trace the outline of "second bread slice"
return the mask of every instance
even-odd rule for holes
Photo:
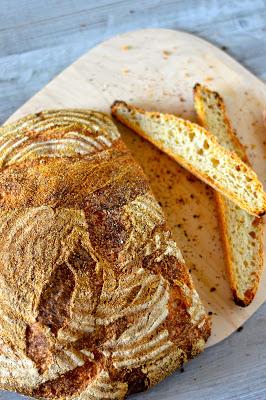
[[[233,203],[216,192],[216,197],[218,205],[218,211],[227,267],[229,275],[230,285],[235,303],[241,306],[246,306],[250,304],[256,294],[263,269],[263,226],[261,218],[257,218],[248,214]],[[244,148],[237,138],[231,126],[231,124],[226,114],[225,105],[219,94],[199,84],[194,87],[194,104],[199,118],[203,126],[216,136],[220,144],[229,149],[236,152],[247,164],[249,162]]]
[[[147,112],[143,110],[127,104],[121,101],[116,101],[112,107],[112,114],[121,122],[155,145],[174,159],[199,178],[220,192],[249,213],[255,215],[264,215],[266,208],[266,199],[262,185],[259,181],[254,171],[248,166],[235,154],[220,146],[215,137],[203,128],[198,125],[172,115],[155,112]]]

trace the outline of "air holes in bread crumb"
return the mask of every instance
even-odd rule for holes
[[[214,158],[212,158],[211,161],[213,166],[216,167],[218,166],[220,162],[218,162],[220,161]]]
[[[195,136],[195,133],[193,131],[189,131],[189,137],[191,141],[192,142]]]
[[[169,130],[168,133],[169,138],[173,137],[174,136],[174,132],[171,130]]]
[[[209,149],[209,145],[207,141],[208,140],[204,140],[204,144],[203,145],[204,149]]]

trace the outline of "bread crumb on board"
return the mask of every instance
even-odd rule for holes
[[[131,45],[124,45],[121,47],[122,51],[128,51],[132,49],[134,47]]]
[[[163,50],[163,57],[164,59],[168,59],[168,57],[173,53],[171,51],[167,50]]]

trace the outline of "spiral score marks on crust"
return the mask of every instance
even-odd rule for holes
[[[54,111],[47,111],[27,117],[16,124],[6,127],[5,126],[0,129],[0,166],[4,167],[30,159],[45,157],[73,157],[77,154],[82,156],[99,152],[111,147],[114,141],[118,140],[120,137],[119,133],[114,125],[109,123],[107,118],[104,114],[82,110],[56,110]],[[33,140],[41,134],[47,134],[48,138],[43,137],[43,140]],[[53,138],[54,133],[59,137]],[[67,128],[67,132],[63,131]]]
[[[167,228],[162,210],[149,189],[147,178],[126,149],[114,124],[105,114],[85,110],[50,110],[26,117],[16,123],[0,128],[1,205],[0,210],[0,287],[0,387],[40,398],[56,398],[94,400],[107,399],[124,399],[128,394],[145,389],[158,382],[188,359],[200,352],[209,333],[203,308],[193,286],[180,251]]]
[[[109,325],[124,317],[134,315],[135,323],[124,331],[117,339],[103,344],[103,349],[111,354],[115,368],[122,368],[126,366],[140,366],[143,362],[150,363],[154,360],[159,358],[173,345],[168,339],[168,331],[159,327],[167,316],[168,312],[167,306],[169,297],[168,283],[162,277],[142,268],[136,269],[126,276],[122,275],[118,281],[109,270],[111,266],[105,266],[106,270],[104,274],[105,280],[109,284],[103,286],[99,303],[94,316],[90,314],[90,300],[87,296],[83,305],[80,298],[73,298],[72,307],[72,316],[67,326],[59,331],[58,338],[61,343],[61,351],[54,356],[54,360],[57,367],[52,367],[48,375],[52,379],[51,371],[56,375],[83,365],[88,355],[91,357],[90,349],[82,349],[74,352],[70,345],[83,335],[94,331],[97,325]],[[8,280],[8,273],[11,269],[12,264],[30,266],[21,278],[21,290],[24,295],[23,303],[27,298],[28,282],[33,271],[37,277],[43,267],[43,260],[45,260],[46,280],[57,263],[68,262],[68,257],[75,248],[76,243],[80,240],[84,243],[89,241],[84,213],[80,210],[62,209],[54,211],[50,207],[44,206],[29,209],[9,211],[2,213],[0,221],[0,230],[5,239],[0,252],[0,257],[7,270],[2,273]],[[82,286],[87,285],[93,297],[93,282],[86,281],[81,271],[75,269],[76,293],[82,293]],[[116,290],[108,291],[111,279],[115,280]],[[47,248],[47,244],[52,237],[57,237],[57,241]],[[77,232],[72,239],[70,233]],[[46,221],[45,226],[40,221]],[[23,306],[26,311],[30,308]]]

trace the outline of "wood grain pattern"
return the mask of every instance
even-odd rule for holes
[[[0,122],[2,122],[35,93],[39,90],[61,71],[96,44],[107,38],[122,32],[149,27],[160,27],[183,30],[196,34],[212,42],[227,51],[261,78],[266,79],[265,65],[266,61],[265,51],[266,43],[266,0],[223,1],[219,0],[190,0],[186,1],[168,0],[161,2],[157,0],[138,0],[134,1],[108,0],[99,0],[96,7],[92,0],[66,0],[62,1],[50,0],[41,3],[35,0],[1,0],[0,23],[0,104]]]
[[[98,1],[94,11],[89,10],[92,2],[83,0],[58,2],[49,0],[42,4],[33,0],[10,1],[4,0],[1,3],[0,28],[0,121],[4,121],[17,108],[59,72],[96,43],[119,32],[148,26],[176,28],[188,30],[208,39],[220,46],[225,46],[227,51],[247,66],[260,77],[265,79],[266,47],[266,4],[265,0],[223,2],[211,0],[207,2],[191,0],[185,1],[166,1],[161,4],[156,0],[130,2],[124,1],[122,7],[120,1]],[[208,350],[197,360],[193,362],[185,369],[185,373],[180,376],[178,372],[148,393],[133,398],[139,399],[192,399],[196,397],[203,400],[266,400],[266,372],[265,368],[266,350],[265,344],[266,338],[266,306],[264,305],[245,325],[243,331],[237,332],[221,343]],[[3,393],[0,398],[7,399],[18,399],[18,395]]]

